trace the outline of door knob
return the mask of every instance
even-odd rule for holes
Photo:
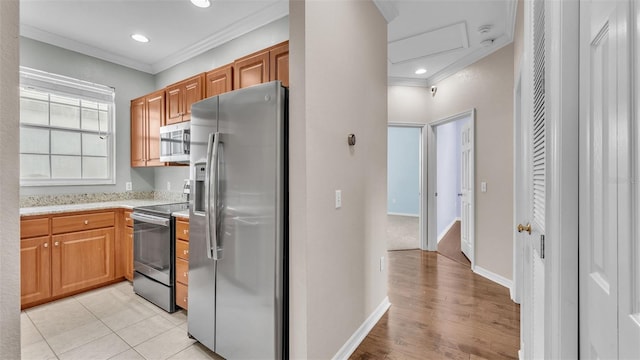
[[[517,229],[520,233],[524,231],[529,232],[527,233],[531,234],[531,226],[529,223],[525,226],[521,224],[518,224]]]

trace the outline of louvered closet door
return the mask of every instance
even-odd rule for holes
[[[586,359],[640,359],[640,285],[638,227],[639,188],[631,189],[632,159],[638,167],[638,133],[633,136],[630,114],[632,106],[639,106],[630,100],[630,32],[637,26],[630,24],[630,1],[581,1],[581,68],[580,81],[581,85],[580,104],[581,113],[580,200],[580,357]],[[636,153],[632,154],[633,142],[636,142]]]
[[[532,26],[527,33],[528,39],[527,43],[534,55],[528,65],[529,70],[527,83],[531,94],[523,124],[527,143],[522,145],[529,148],[521,160],[526,164],[526,180],[528,217],[531,227],[531,233],[523,232],[518,235],[518,240],[523,242],[524,261],[523,276],[523,299],[521,311],[522,330],[522,350],[525,359],[542,359],[545,355],[545,342],[544,338],[545,320],[545,277],[544,250],[542,244],[545,229],[546,179],[546,153],[547,147],[546,138],[545,59],[545,17],[544,0],[535,0],[526,9],[526,16],[530,17]]]

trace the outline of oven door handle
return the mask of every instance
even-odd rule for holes
[[[217,212],[218,158],[218,153],[220,133],[216,132],[209,135],[208,148],[208,154],[205,177],[206,187],[205,192],[206,210],[205,212],[207,253],[208,259],[218,260],[217,217]]]
[[[159,217],[143,214],[134,212],[129,216],[134,220],[135,220],[146,223],[163,226],[165,227],[169,227],[170,223],[170,219]]]

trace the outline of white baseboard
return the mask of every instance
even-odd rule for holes
[[[456,217],[438,236],[437,240],[438,244],[447,233],[454,225],[457,221],[461,221],[461,218],[457,217]]]
[[[500,275],[496,274],[477,265],[475,265],[473,269],[474,272],[486,278],[507,288],[511,290],[512,286],[512,280],[510,280]]]
[[[338,351],[332,359],[335,360],[339,360],[348,359],[384,314],[391,305],[387,296],[385,297],[381,303],[377,307],[361,325],[348,340]]]
[[[388,212],[387,214],[389,215],[400,216],[415,217],[419,217],[419,214],[402,213]]]

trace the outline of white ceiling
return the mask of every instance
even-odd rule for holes
[[[143,71],[154,74],[250,31],[288,15],[288,0],[212,0],[212,6],[206,9],[197,8],[187,0],[21,0],[21,35]],[[389,83],[426,86],[444,78],[512,41],[516,0],[375,0],[376,4],[389,22],[388,29],[389,53]],[[137,43],[129,37],[134,33],[142,33],[151,39],[147,44]],[[477,31],[481,25],[491,25],[491,30],[483,35]],[[428,72],[419,76],[413,73],[421,66]],[[495,41],[489,46],[480,45],[487,38]]]

